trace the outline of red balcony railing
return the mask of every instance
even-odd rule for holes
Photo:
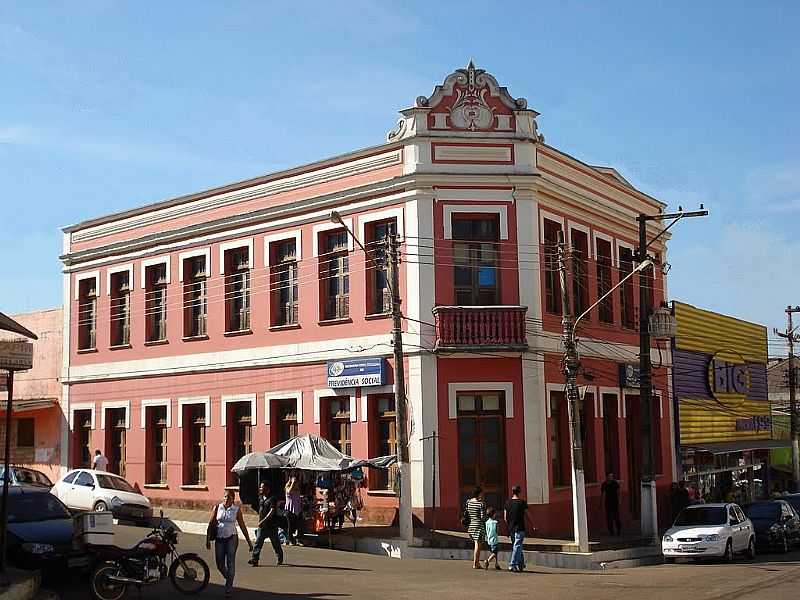
[[[527,307],[521,306],[438,306],[433,308],[436,330],[436,350],[517,350],[522,351],[527,349],[526,326],[526,318]]]

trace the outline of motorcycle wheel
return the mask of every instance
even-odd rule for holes
[[[127,584],[110,580],[109,577],[117,573],[118,569],[117,565],[112,562],[104,562],[97,567],[93,572],[90,579],[90,590],[92,597],[98,600],[119,600],[125,595],[127,588]]]
[[[169,570],[169,577],[172,584],[180,593],[187,595],[194,595],[200,593],[207,587],[210,577],[210,573],[208,565],[202,558],[195,554],[191,553],[187,553],[178,556],[172,563]]]

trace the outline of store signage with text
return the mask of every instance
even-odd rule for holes
[[[4,369],[12,371],[25,370],[31,369],[33,364],[33,346],[30,342],[18,341],[0,341],[0,369]]]
[[[386,377],[386,359],[382,357],[371,357],[367,358],[349,359],[335,361],[328,361],[327,366],[327,377],[328,387],[332,389],[354,387],[380,386],[385,385]]]

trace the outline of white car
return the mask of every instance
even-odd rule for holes
[[[676,557],[721,557],[727,562],[732,561],[735,553],[745,553],[750,558],[755,557],[755,531],[752,523],[745,515],[738,505],[729,503],[723,504],[700,504],[687,507],[679,514],[671,528],[667,530],[662,540],[662,551],[666,562],[673,562]]]
[[[55,483],[51,490],[69,509],[80,511],[111,511],[116,519],[136,521],[148,525],[152,517],[152,509],[149,499],[135,490],[125,479],[113,473],[86,469],[77,469],[69,472]]]

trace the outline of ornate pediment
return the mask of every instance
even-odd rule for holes
[[[413,109],[402,113],[407,116],[412,112],[425,112],[424,123],[416,122],[415,127],[417,133],[421,132],[421,126],[430,133],[443,132],[484,133],[492,136],[517,135],[538,139],[535,119],[538,113],[528,108],[525,98],[513,98],[505,87],[500,86],[495,78],[484,70],[478,69],[471,60],[466,68],[458,69],[447,77],[441,85],[437,85],[430,97],[419,96]],[[397,129],[389,133],[390,140],[409,136],[409,124],[401,120]]]

